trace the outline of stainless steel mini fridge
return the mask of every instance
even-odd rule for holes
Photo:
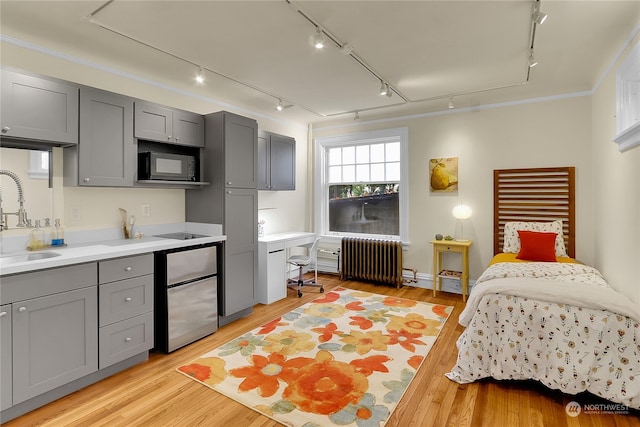
[[[213,243],[155,252],[155,332],[155,349],[167,352],[171,352],[208,335],[216,331],[218,327],[218,268],[219,244]]]

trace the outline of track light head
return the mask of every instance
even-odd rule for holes
[[[280,98],[276,107],[277,112],[278,111],[282,111],[284,107],[283,106],[282,101]]]
[[[354,115],[354,121],[358,121],[360,117],[359,116],[359,112],[356,111]]]
[[[531,68],[535,67],[538,63],[538,62],[535,58],[534,54],[533,49],[531,49],[529,54],[528,61],[528,66]]]
[[[353,52],[353,48],[350,44],[346,43],[342,45],[339,50],[340,52],[341,53],[346,56],[351,54]]]
[[[380,94],[382,96],[383,96],[387,95],[388,87],[384,81],[381,81]]]
[[[205,81],[205,75],[204,71],[202,67],[200,67],[196,75],[195,79],[198,84],[203,84]]]
[[[545,22],[548,16],[548,15],[544,13],[539,10],[539,4],[534,5],[534,11],[532,17],[532,19],[536,24],[541,25]]]
[[[448,108],[450,109],[454,109],[455,107],[454,102],[452,97],[449,98]]]
[[[320,27],[316,27],[316,31],[315,35],[313,39],[313,44],[316,49],[321,49],[324,47],[325,39],[324,35],[321,28]]]

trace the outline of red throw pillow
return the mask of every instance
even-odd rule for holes
[[[555,242],[557,233],[547,232],[537,232],[521,230],[518,230],[520,240],[521,248],[516,258],[524,260],[533,261],[554,262],[556,261],[555,250]]]

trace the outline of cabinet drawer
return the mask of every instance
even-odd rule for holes
[[[96,263],[88,263],[25,273],[3,276],[0,280],[0,301],[2,304],[25,300],[82,288],[90,286],[95,286],[97,282],[97,267]]]
[[[154,265],[154,261],[153,254],[142,255],[122,258],[104,261],[99,262],[99,283],[101,284],[145,275],[153,273]]]
[[[153,312],[149,312],[129,319],[106,326],[99,329],[99,370],[153,348]]]
[[[146,275],[139,277],[110,283],[99,287],[99,322],[101,327],[119,321],[148,312],[153,310],[153,275]]]
[[[452,246],[446,245],[440,245],[437,250],[444,251],[457,253],[461,253],[466,249],[464,248],[466,247],[450,245]]]

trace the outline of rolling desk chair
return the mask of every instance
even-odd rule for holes
[[[323,285],[318,283],[317,276],[317,255],[319,243],[321,238],[317,237],[310,248],[307,255],[293,255],[288,258],[287,263],[299,267],[299,274],[298,279],[287,279],[287,286],[293,289],[297,289],[298,298],[302,296],[302,286],[313,286],[320,287],[320,293],[324,292]],[[312,263],[314,263],[314,278],[303,280],[303,268]]]

